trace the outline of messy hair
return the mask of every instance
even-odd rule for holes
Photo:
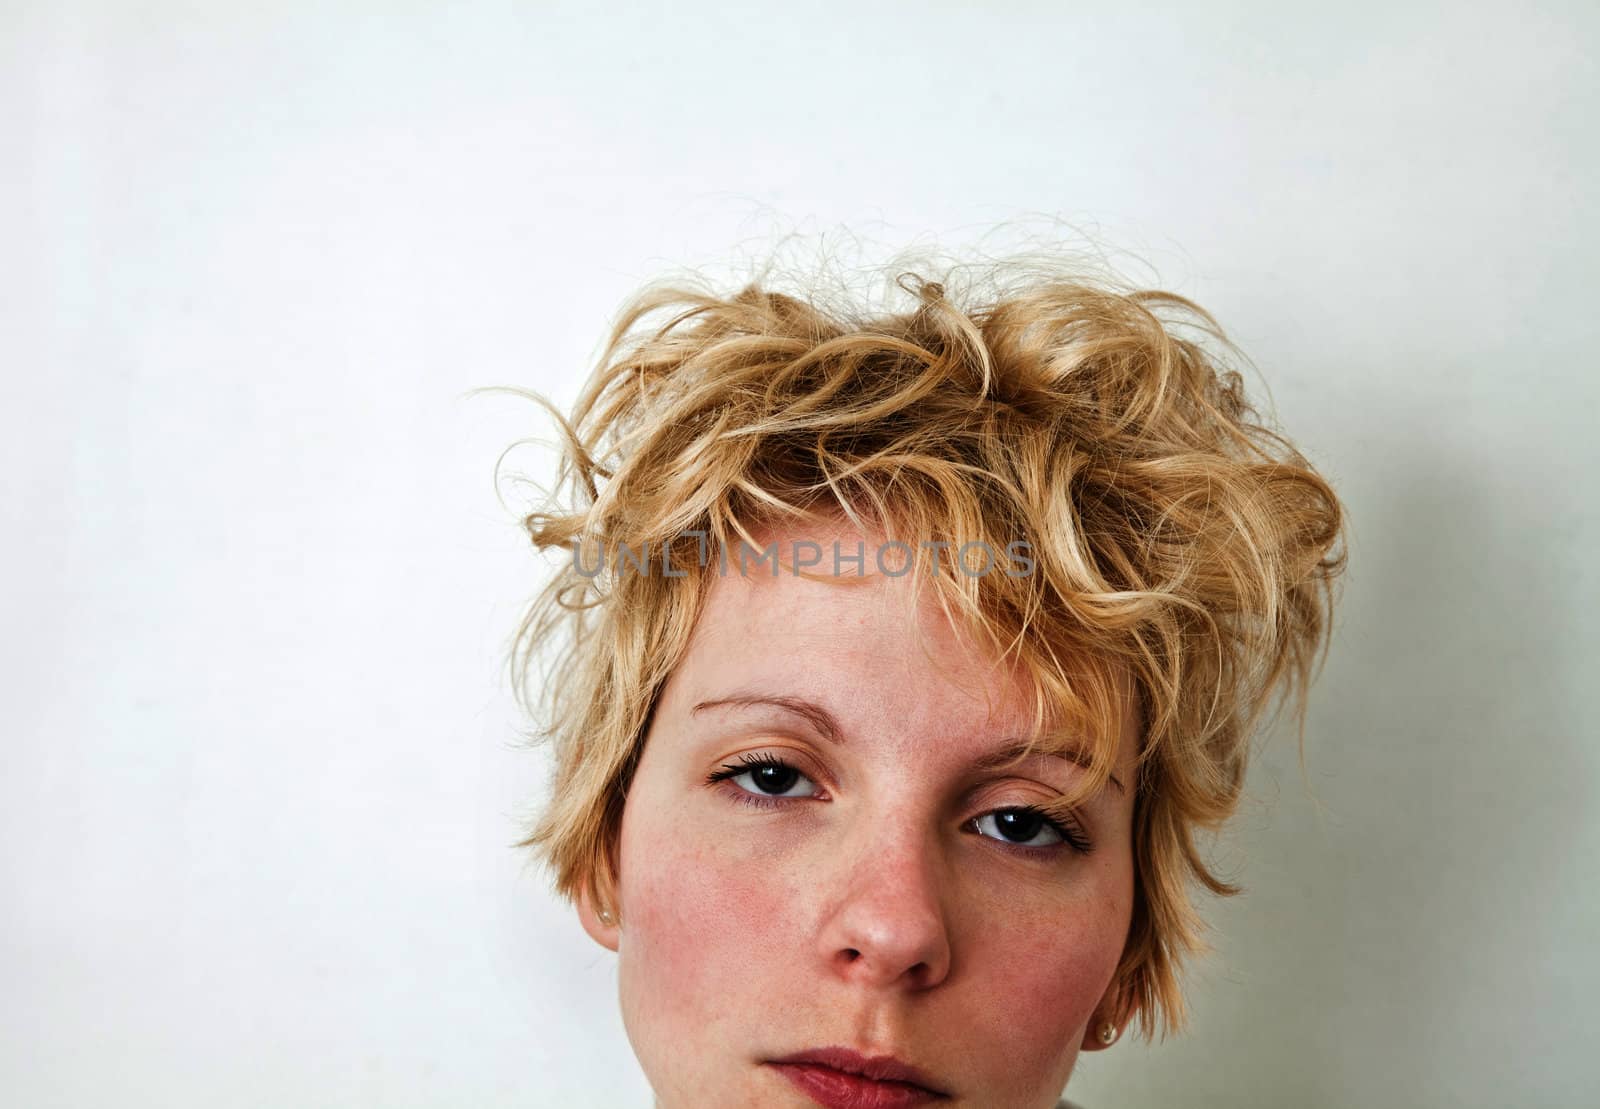
[[[1133,675],[1141,729],[1133,813],[1134,903],[1115,980],[1146,1038],[1185,1026],[1180,965],[1206,948],[1195,886],[1223,896],[1239,891],[1204,859],[1196,835],[1220,829],[1239,805],[1252,739],[1274,705],[1294,701],[1303,748],[1307,692],[1329,641],[1336,579],[1345,566],[1343,510],[1331,486],[1246,397],[1236,350],[1210,315],[1186,297],[1032,263],[956,287],[955,268],[934,275],[901,269],[886,290],[911,302],[881,309],[815,285],[784,293],[762,277],[727,295],[693,277],[649,284],[626,304],[569,419],[541,399],[563,436],[556,486],[523,523],[536,548],[574,555],[545,584],[518,627],[509,657],[519,703],[538,714],[555,756],[550,796],[524,843],[550,866],[557,891],[615,914],[615,854],[623,807],[659,692],[684,652],[714,574],[695,553],[707,539],[727,547],[768,523],[835,513],[905,543],[955,625],[1023,675],[1034,700],[1037,743],[1089,738],[1085,793],[1102,785],[1115,766],[1121,675]],[[1003,548],[1025,541],[1033,572],[975,574],[948,562],[924,563],[930,542]],[[585,545],[665,552],[675,572],[581,571]]]

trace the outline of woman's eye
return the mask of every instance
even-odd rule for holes
[[[815,784],[795,767],[775,759],[765,758],[741,759],[741,765],[728,765],[712,776],[713,780],[731,780],[746,792],[765,797],[810,797],[817,792]]]
[[[1040,811],[1024,808],[1007,808],[987,813],[975,819],[974,826],[979,833],[1013,845],[1029,847],[1048,847],[1071,841],[1075,847],[1079,843]]]

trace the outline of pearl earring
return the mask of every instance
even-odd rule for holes
[[[1108,1022],[1102,1026],[1099,1032],[1099,1038],[1103,1045],[1110,1045],[1118,1038],[1118,1028],[1113,1024]]]

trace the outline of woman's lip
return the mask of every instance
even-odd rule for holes
[[[922,1086],[898,1080],[879,1080],[843,1071],[818,1063],[775,1062],[768,1065],[775,1068],[797,1088],[826,1109],[911,1109],[945,1100],[944,1096]]]
[[[891,1056],[867,1056],[847,1048],[831,1047],[802,1052],[769,1062],[792,1082],[827,1109],[907,1109],[946,1099],[946,1095],[929,1076]]]

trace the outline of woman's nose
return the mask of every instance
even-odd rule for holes
[[[819,933],[820,953],[831,971],[850,981],[869,986],[901,985],[922,990],[938,984],[948,975],[951,959],[950,935],[942,898],[942,863],[931,837],[875,835],[869,829],[846,856],[848,860],[834,877],[839,892],[827,905]]]

